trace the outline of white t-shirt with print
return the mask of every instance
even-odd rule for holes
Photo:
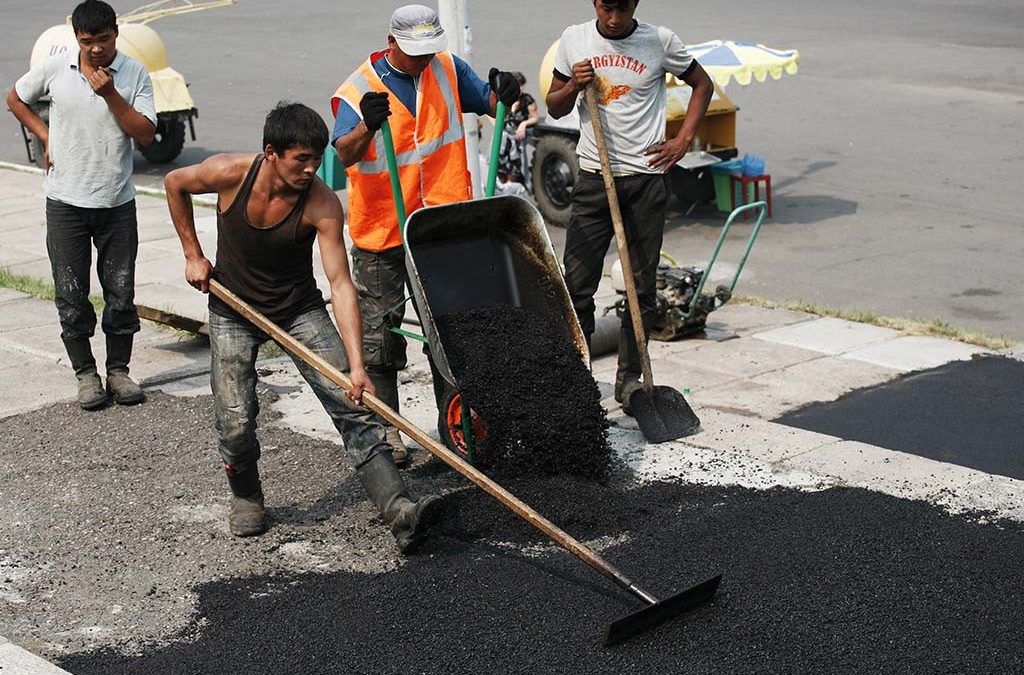
[[[644,150],[665,141],[666,117],[666,73],[682,76],[694,61],[679,38],[671,29],[641,22],[629,36],[618,39],[608,39],[599,34],[596,20],[566,28],[562,35],[553,68],[569,78],[572,72],[572,65],[585,59],[590,59],[595,69],[599,107],[613,172],[625,174],[659,173],[647,165],[648,158],[643,155]],[[576,101],[579,111],[581,137],[576,149],[583,169],[600,171],[600,162],[591,121],[582,91]]]

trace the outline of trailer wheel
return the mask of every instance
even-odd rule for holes
[[[177,118],[162,118],[158,122],[154,139],[149,145],[140,148],[141,154],[150,162],[156,164],[170,163],[181,153],[185,139],[185,122]]]
[[[445,393],[439,412],[438,430],[441,440],[449,449],[465,458],[469,454],[463,427],[463,410],[461,394],[454,389],[448,388]],[[487,429],[485,423],[475,410],[470,409],[474,449],[479,450],[479,443],[487,437]]]
[[[575,141],[569,137],[557,134],[547,134],[538,139],[533,158],[533,177],[534,196],[540,211],[551,224],[563,227],[568,225],[571,213],[572,192],[579,169]]]

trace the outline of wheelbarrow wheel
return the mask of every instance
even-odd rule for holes
[[[464,430],[463,403],[461,395],[458,391],[452,388],[447,388],[439,408],[438,430],[442,442],[450,449],[463,457],[469,457],[470,444],[467,440]],[[479,444],[487,437],[487,428],[484,421],[475,410],[470,409],[471,431],[471,443],[475,452],[479,452]]]

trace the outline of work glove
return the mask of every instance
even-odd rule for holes
[[[363,121],[369,131],[374,132],[378,131],[387,117],[391,115],[388,94],[384,92],[366,92],[360,101],[359,106],[363,117]]]
[[[496,68],[490,68],[488,80],[491,89],[496,95],[498,99],[508,107],[510,107],[521,97],[521,88],[517,80],[513,74],[507,71],[500,71]]]

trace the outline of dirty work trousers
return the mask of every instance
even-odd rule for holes
[[[92,246],[97,250],[97,273],[105,302],[101,326],[106,335],[132,335],[141,329],[134,302],[135,265],[138,246],[138,235],[135,200],[110,208],[82,208],[47,198],[46,203],[46,240],[55,288],[55,303],[64,339],[93,337],[97,317],[89,299]]]
[[[407,366],[407,341],[405,337],[391,331],[391,327],[401,327],[406,310],[405,300],[411,292],[405,260],[405,252],[402,246],[377,252],[364,250],[353,246],[351,250],[353,280],[357,289],[363,332],[363,354],[364,364],[378,391],[378,397],[394,410],[399,411],[399,399],[397,389],[397,372]],[[444,392],[444,380],[435,367],[429,348],[424,344],[424,352],[427,356],[433,378],[435,398],[439,405]]]
[[[241,317],[230,318],[211,313],[209,319],[211,351],[211,377],[220,454],[225,464],[239,474],[249,468],[260,458],[260,448],[256,435],[256,420],[259,410],[256,392],[257,373],[255,365],[259,346],[271,338],[266,333]],[[385,430],[381,420],[372,412],[351,402],[342,388],[297,357],[291,356],[300,373],[308,383],[341,434],[346,452],[356,470],[379,453],[391,453],[391,446],[385,441]],[[324,308],[318,307],[279,324],[285,330],[331,364],[343,371],[348,371],[348,361],[341,338]]]
[[[614,231],[602,174],[580,170],[572,195],[572,215],[567,229],[564,257],[566,284],[583,332],[589,342],[595,328],[595,296],[610,246],[617,260],[617,249],[614,244]],[[656,274],[663,237],[668,193],[667,177],[662,174],[636,174],[614,178],[626,235],[635,284],[645,328],[645,334],[649,335],[652,315],[656,305]],[[623,318],[620,332],[616,384],[618,390],[625,381],[640,379],[642,370],[640,357],[633,335],[632,322],[628,311]]]

